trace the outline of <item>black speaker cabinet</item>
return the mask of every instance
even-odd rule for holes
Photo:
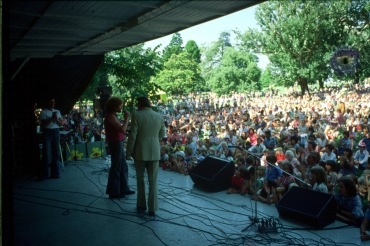
[[[205,159],[192,169],[189,173],[190,177],[195,184],[203,187],[212,191],[217,191],[226,190],[231,187],[231,179],[234,174],[235,166],[233,162],[227,160],[214,157],[206,157]]]
[[[337,203],[334,196],[327,194],[298,187],[292,187],[283,197],[277,204],[276,206],[280,216],[285,217],[302,222],[316,228],[323,228],[328,225],[334,222],[336,218]]]

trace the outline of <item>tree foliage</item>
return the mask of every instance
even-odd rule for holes
[[[164,62],[168,61],[171,57],[171,56],[175,54],[176,55],[180,54],[183,50],[182,44],[183,46],[183,40],[180,34],[179,33],[175,33],[172,37],[172,38],[169,44],[164,48],[162,58],[163,62]]]
[[[125,107],[130,110],[134,109],[135,98],[140,95],[150,95],[157,91],[160,88],[156,84],[151,82],[151,80],[157,73],[161,69],[161,65],[159,53],[157,51],[158,46],[153,50],[149,48],[144,49],[143,44],[140,44],[135,46],[125,48],[107,53],[105,55],[104,61],[98,69],[95,76],[100,76],[109,78],[109,83],[113,88],[113,95],[120,96],[126,103]]]
[[[232,47],[227,47],[224,51],[221,62],[221,66],[218,66],[210,71],[209,75],[209,79],[207,82],[209,86],[212,90],[218,94],[226,94],[230,93],[234,91],[244,92],[248,90],[255,90],[260,89],[259,78],[260,80],[261,71],[257,65],[258,59],[256,56],[244,51],[238,50]]]
[[[199,64],[201,61],[201,55],[200,50],[198,46],[194,40],[189,40],[186,44],[185,46],[185,50],[189,55],[191,59],[192,59]]]
[[[265,70],[263,72],[260,78],[260,84],[262,88],[268,88],[270,85],[274,83],[273,78],[274,80],[270,65],[267,65]]]
[[[155,79],[155,82],[159,84],[163,90],[171,94],[178,94],[182,95],[196,90],[202,90],[204,86],[204,81],[201,76],[199,64],[194,60],[188,52],[181,52],[179,55],[173,54],[169,60],[164,63],[164,68],[158,75]]]
[[[211,45],[202,47],[203,51],[202,52],[203,57],[201,65],[202,67],[202,75],[206,81],[208,81],[212,72],[213,69],[222,65],[222,58],[225,52],[226,48],[231,47],[232,47],[230,39],[230,32],[224,31],[225,32],[221,32],[219,37],[217,41],[211,43]]]
[[[332,53],[340,46],[345,45],[350,33],[349,20],[353,20],[352,24],[357,26],[359,24],[356,18],[355,12],[351,6],[354,5],[358,7],[358,1],[314,0],[307,0],[305,1],[268,1],[258,6],[256,13],[256,18],[261,30],[254,29],[250,29],[243,34],[239,36],[242,45],[250,49],[255,52],[267,55],[271,63],[273,74],[277,77],[277,81],[287,86],[292,86],[295,82],[299,82],[303,94],[308,88],[307,83],[319,80],[326,80],[331,74],[331,69],[329,65],[329,61]]]
[[[226,48],[228,47],[232,47],[230,39],[230,32],[223,31],[225,32],[221,32],[219,37],[217,41],[211,43],[210,47],[205,47],[204,54],[204,63],[209,65],[207,67],[213,68],[217,66],[221,65],[221,61]]]
[[[347,26],[346,31],[348,32],[346,37],[345,44],[346,46],[353,47],[359,54],[360,60],[360,64],[356,70],[355,76],[346,76],[345,80],[354,80],[354,83],[358,83],[361,79],[361,81],[370,76],[370,15],[370,1],[364,0],[359,0],[355,1],[352,1],[347,11],[346,19],[345,19]]]

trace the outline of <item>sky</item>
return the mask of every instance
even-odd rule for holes
[[[226,31],[238,30],[243,32],[250,28],[259,28],[255,19],[255,12],[257,5],[252,7],[248,8],[205,23],[194,26],[179,32],[183,40],[184,46],[189,40],[193,40],[200,46],[203,44],[209,44],[212,42],[217,40],[221,32]],[[164,37],[154,40],[145,43],[145,47],[149,47],[153,48],[162,43],[161,49],[168,45],[171,39],[173,34],[171,34]],[[265,69],[267,64],[270,63],[266,55],[257,55],[259,58],[258,66],[263,69]],[[234,37],[232,34],[231,39],[232,43]]]

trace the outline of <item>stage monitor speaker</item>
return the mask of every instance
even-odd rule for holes
[[[323,228],[328,225],[334,222],[336,218],[337,204],[335,199],[332,195],[320,192],[298,187],[292,187],[283,197],[276,205],[278,211],[280,216],[285,217],[302,222],[316,228]]]
[[[234,174],[235,166],[233,162],[227,160],[214,157],[207,157],[193,168],[189,173],[190,177],[195,184],[201,186],[205,188],[213,191],[217,191],[226,190],[231,187],[231,179]]]

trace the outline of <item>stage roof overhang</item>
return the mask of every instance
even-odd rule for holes
[[[47,92],[58,96],[57,105],[65,114],[80,96],[88,84],[103,58],[104,53],[159,38],[182,30],[229,14],[263,2],[262,0],[206,1],[157,1],[150,1],[10,1],[7,6],[3,6],[4,11],[8,11],[9,23],[9,44],[11,66],[10,70],[12,90],[19,92],[14,96],[22,96],[24,92],[31,94],[33,98],[39,98]]]

